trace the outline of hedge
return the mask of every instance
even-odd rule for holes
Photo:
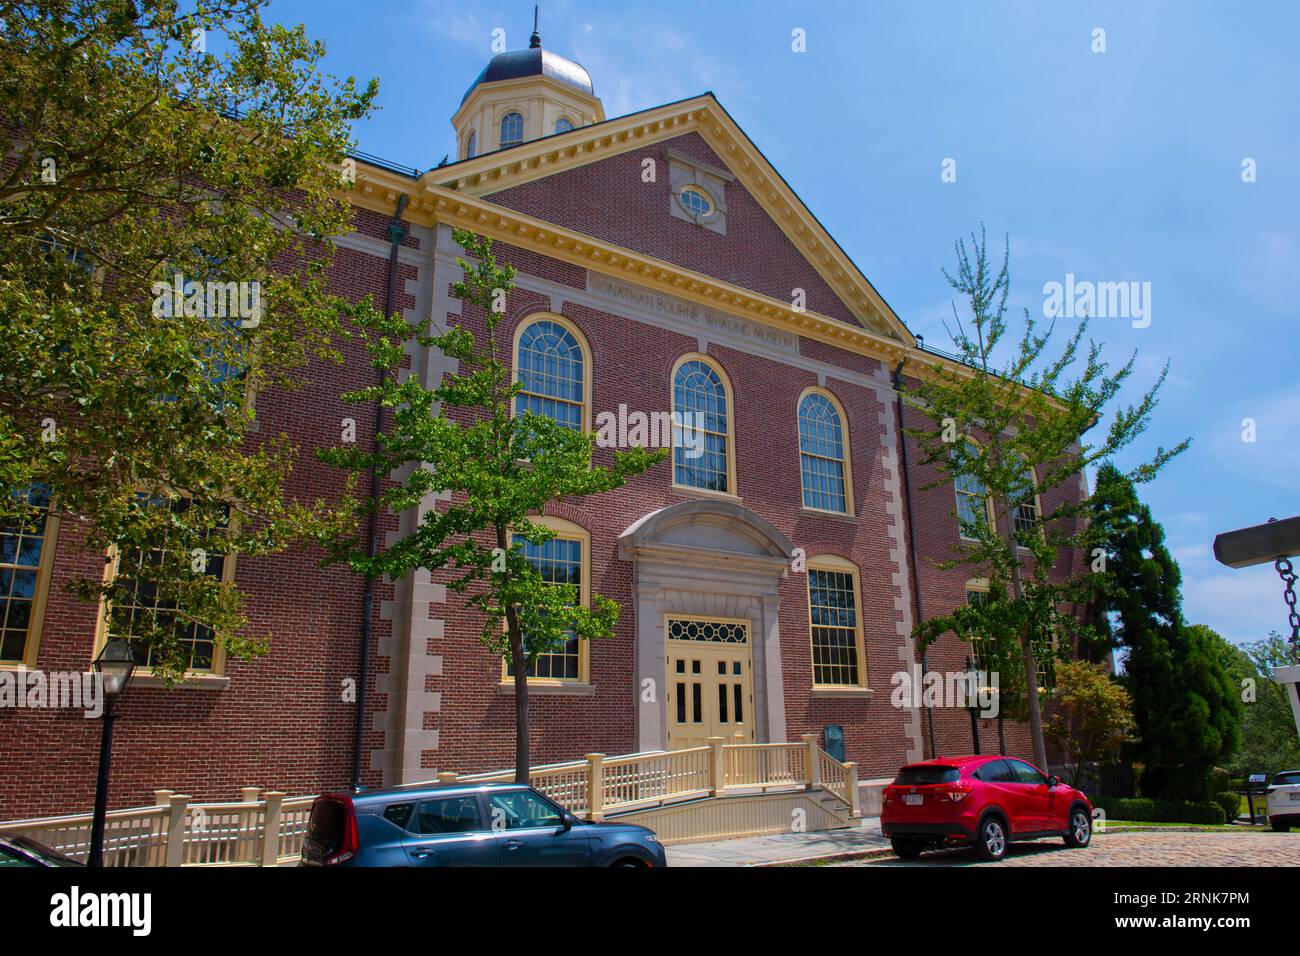
[[[1241,799],[1240,795],[1234,792],[1220,792],[1214,796],[1214,802],[1223,808],[1226,818],[1228,822],[1234,821],[1241,813]]]
[[[1225,808],[1217,803],[1188,803],[1147,798],[1098,797],[1093,802],[1094,807],[1103,810],[1107,819],[1121,821],[1202,824],[1221,825],[1226,822]]]

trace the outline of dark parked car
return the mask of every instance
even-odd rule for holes
[[[9,867],[81,867],[85,865],[77,860],[27,837],[13,834],[0,833],[0,868]]]
[[[944,757],[903,767],[891,785],[884,788],[881,827],[899,858],[913,859],[926,849],[953,844],[970,844],[984,860],[1001,860],[1011,842],[1051,836],[1062,837],[1067,847],[1082,848],[1090,843],[1092,808],[1086,795],[1024,761],[1004,756]]]
[[[517,784],[445,784],[425,788],[322,794],[313,803],[302,852],[302,866],[399,866],[604,866],[665,867],[665,851],[654,832],[644,827],[614,822],[592,823],[582,820],[530,787]]]

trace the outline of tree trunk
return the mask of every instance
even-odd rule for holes
[[[529,780],[530,762],[530,744],[528,698],[527,663],[524,657],[522,635],[515,610],[509,607],[507,614],[513,673],[515,704],[515,782],[527,784]]]

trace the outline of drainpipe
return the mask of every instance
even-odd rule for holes
[[[904,417],[904,405],[901,387],[901,373],[906,361],[904,357],[893,372],[893,383],[896,393],[899,442],[908,538],[909,542],[908,551],[911,574],[913,600],[915,604],[918,624],[924,620],[924,615],[918,570],[910,478],[906,440],[903,429]],[[926,707],[930,757],[937,757],[933,711]],[[928,657],[923,651],[921,661],[923,682],[928,670]]]
[[[359,671],[355,714],[352,771],[352,787],[355,792],[361,789],[361,772],[363,739],[366,711],[366,696],[368,681],[369,649],[373,614],[375,577],[367,574],[363,594],[359,654]],[[394,214],[387,229],[390,246],[384,309],[385,315],[391,314],[396,296],[397,263],[400,244],[408,233],[401,219],[410,197],[404,193],[398,199]],[[368,555],[373,559],[378,554],[378,510],[369,515],[368,528]],[[379,450],[378,436],[382,427],[382,404],[377,402],[375,411],[373,449],[376,454]],[[372,502],[378,498],[380,490],[380,476],[377,471],[372,474],[370,495]],[[376,383],[382,386],[384,373],[379,370]]]

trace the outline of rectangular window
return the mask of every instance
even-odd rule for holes
[[[971,642],[973,660],[977,670],[987,674],[993,670],[992,662],[989,658],[986,641],[976,637]],[[968,588],[966,594],[968,604],[974,606],[986,604],[988,599],[988,591]]]
[[[121,596],[110,606],[106,615],[105,641],[119,638],[138,643],[146,633],[154,629],[170,636],[180,645],[187,672],[212,673],[217,670],[217,638],[212,629],[176,614],[176,604],[159,593],[157,569],[167,560],[202,561],[203,573],[221,581],[226,580],[227,557],[213,548],[200,556],[177,556],[176,549],[181,546],[169,541],[166,533],[154,546],[118,551],[114,574]],[[164,502],[159,500],[156,506],[169,508],[173,513],[182,513],[190,507],[189,499],[179,498]],[[137,647],[137,661],[141,666],[152,667],[157,649]]]
[[[556,537],[541,544],[532,544],[518,534],[512,540],[520,548],[525,557],[541,575],[544,583],[573,585],[581,596],[582,578],[582,542],[576,539]],[[568,680],[579,680],[580,649],[578,636],[572,634],[562,647],[552,652],[537,655],[531,663],[528,673],[529,678]],[[512,665],[507,664],[506,672],[509,677],[514,673]]]
[[[48,486],[35,485],[13,493],[14,498],[26,504],[31,509],[28,517],[10,524],[0,524],[0,663],[10,664],[35,663],[30,660],[39,631],[39,619],[44,591],[48,583],[48,567],[51,555],[47,546],[50,496]]]
[[[1055,643],[1051,638],[1034,640],[1034,653],[1037,676],[1038,688],[1045,690],[1052,690],[1055,686]]]
[[[859,627],[855,581],[854,575],[845,571],[834,571],[809,568],[808,573],[814,684],[826,686],[859,686],[861,677],[859,655]]]

